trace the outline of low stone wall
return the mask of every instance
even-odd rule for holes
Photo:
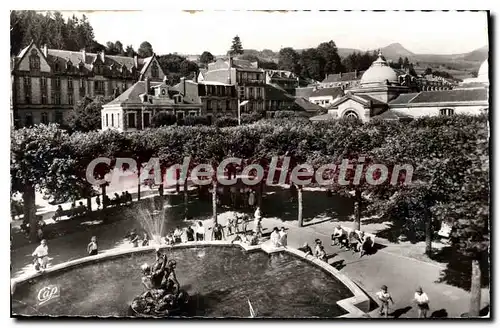
[[[368,297],[359,287],[346,276],[327,263],[320,260],[311,255],[307,256],[302,252],[296,249],[288,247],[274,247],[268,242],[257,245],[249,245],[245,243],[225,241],[195,241],[174,245],[148,246],[102,253],[94,256],[89,256],[52,266],[46,269],[43,274],[38,272],[11,280],[11,295],[15,292],[16,285],[38,277],[83,264],[97,262],[114,258],[127,254],[149,252],[159,249],[182,248],[187,248],[201,246],[239,246],[248,252],[261,250],[269,254],[283,252],[291,254],[321,268],[332,275],[350,289],[354,296],[338,301],[337,304],[349,313],[341,316],[343,318],[355,318],[366,317],[369,310],[370,301]]]

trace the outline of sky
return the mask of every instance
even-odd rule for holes
[[[283,47],[303,48],[316,47],[319,43],[331,40],[335,41],[337,47],[365,50],[380,48],[398,41],[407,49],[415,53],[447,54],[466,53],[488,44],[487,17],[486,12],[363,12],[359,11],[347,12],[343,11],[335,12],[304,11],[294,12],[224,11],[204,11],[191,13],[178,10],[174,11],[157,10],[155,11],[97,11],[85,13],[94,29],[96,41],[103,43],[119,40],[125,45],[132,44],[136,50],[142,41],[149,41],[157,55],[176,52],[182,54],[200,54],[206,50],[215,55],[226,53],[234,36],[239,35],[245,49],[270,49],[276,51]],[[66,17],[75,12],[65,12]],[[76,12],[79,17],[82,12]]]

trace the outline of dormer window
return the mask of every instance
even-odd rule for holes
[[[122,65],[121,70],[122,75],[126,75],[127,73],[127,69],[126,65]]]
[[[84,63],[81,61],[80,60],[79,67],[79,71],[82,72],[83,72],[84,68]]]
[[[57,72],[59,72],[61,68],[60,65],[59,61],[56,60],[56,61],[54,65],[54,70]]]
[[[182,103],[182,96],[180,95],[175,95],[174,98],[174,102],[177,104]]]
[[[67,71],[71,71],[73,65],[71,61],[69,59],[66,63],[66,69]]]
[[[40,59],[39,57],[36,49],[33,49],[29,58],[30,68],[31,71],[39,71],[40,69]]]

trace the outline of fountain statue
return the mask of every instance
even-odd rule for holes
[[[185,307],[189,300],[189,296],[186,291],[181,290],[175,274],[176,260],[168,260],[166,255],[157,250],[155,263],[151,266],[145,262],[141,267],[143,273],[142,284],[147,290],[133,300],[130,307],[134,315],[144,317],[165,317],[179,314]]]

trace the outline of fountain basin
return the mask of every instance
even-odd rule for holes
[[[297,318],[326,317],[361,317],[368,311],[369,299],[352,281],[329,265],[291,248],[273,248],[266,245],[249,246],[245,244],[233,244],[223,241],[193,242],[160,248],[177,261],[177,277],[181,285],[192,296],[189,311],[180,315],[191,317],[249,317],[248,299],[250,300],[259,317],[293,317]],[[12,316],[31,315],[121,317],[130,316],[129,307],[131,300],[143,291],[140,267],[144,262],[153,263],[155,246],[117,251],[79,259],[51,267],[43,274],[35,274],[12,281]]]

